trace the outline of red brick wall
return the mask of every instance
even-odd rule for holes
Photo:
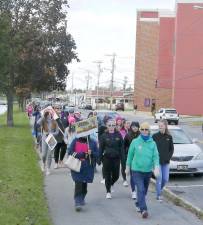
[[[145,111],[151,111],[151,107],[152,99],[155,99],[156,105],[156,109],[159,109],[161,107],[172,107],[172,83],[173,63],[172,44],[173,42],[172,37],[174,34],[174,19],[169,18],[165,19],[160,18],[160,22],[152,21],[140,21],[140,17],[145,16],[145,18],[149,18],[147,13],[147,16],[142,12],[138,12],[137,21],[136,48],[135,78],[135,96],[134,103],[138,105],[138,110]],[[150,106],[147,107],[143,104],[146,98],[150,99]],[[157,13],[150,12],[151,17],[157,18]],[[167,78],[170,81],[164,84],[164,83]],[[156,84],[156,79],[157,81],[157,87]]]
[[[144,102],[145,98],[156,99],[156,93],[155,82],[157,77],[158,55],[159,28],[158,22],[147,22],[139,20],[140,16],[140,12],[138,12],[137,17],[137,27],[136,42],[135,75],[135,84],[134,88],[135,92],[135,98],[134,103],[138,105],[138,110],[145,111],[151,111],[151,107],[145,107]]]
[[[203,99],[203,10],[195,10],[192,5],[201,5],[203,8],[203,4],[186,4],[180,3],[177,5],[176,28],[176,46],[174,78],[175,80],[174,100],[174,104],[177,109],[179,113],[183,114],[196,115],[203,115],[203,105],[201,100]]]

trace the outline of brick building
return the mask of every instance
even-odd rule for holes
[[[199,114],[203,114],[203,105],[199,104],[199,99],[203,98],[203,62],[202,58],[203,52],[203,0],[176,0],[176,12],[164,10],[138,10],[137,15],[136,54],[135,73],[135,91],[134,102],[138,105],[138,110],[150,111],[154,102],[156,109],[163,107],[173,107],[177,108],[178,112],[182,114],[189,114],[194,115]]]

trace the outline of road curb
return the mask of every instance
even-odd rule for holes
[[[203,210],[195,206],[190,202],[182,198],[175,194],[170,190],[168,188],[164,187],[163,192],[163,196],[165,197],[176,205],[179,206],[180,206],[188,210],[194,214],[200,219],[203,221]],[[155,187],[156,182],[155,179],[151,178],[151,182]]]

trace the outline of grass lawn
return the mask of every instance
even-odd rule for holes
[[[43,176],[38,165],[38,157],[33,147],[33,142],[28,120],[25,113],[20,112],[15,109],[14,116],[15,127],[11,128],[6,127],[5,122],[5,115],[0,116],[0,225],[51,225],[52,223],[48,213],[48,209],[43,189]]]

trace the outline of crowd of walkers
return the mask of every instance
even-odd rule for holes
[[[140,123],[137,121],[128,121],[121,117],[112,118],[105,114],[104,119],[98,118],[98,132],[94,132],[87,136],[77,137],[75,129],[75,123],[84,119],[78,111],[69,110],[69,112],[63,112],[58,104],[52,106],[58,118],[54,120],[50,111],[45,111],[42,116],[38,106],[33,107],[29,106],[27,109],[28,117],[33,116],[34,121],[33,126],[33,135],[35,135],[37,144],[41,152],[42,164],[42,170],[46,175],[50,175],[51,170],[52,157],[54,157],[54,169],[64,167],[64,161],[65,155],[73,155],[81,161],[81,167],[79,172],[71,170],[71,175],[75,184],[74,195],[75,207],[76,211],[80,211],[85,204],[85,199],[87,192],[88,184],[93,182],[97,164],[102,166],[102,178],[101,183],[105,183],[106,193],[106,199],[111,199],[114,185],[118,180],[121,171],[123,182],[123,186],[128,187],[130,182],[132,199],[134,199],[136,210],[141,213],[143,219],[148,217],[148,210],[146,202],[146,197],[150,180],[154,173],[156,180],[156,199],[161,202],[162,200],[162,191],[169,178],[169,164],[174,150],[172,137],[169,133],[166,120],[159,121],[159,131],[151,136],[150,131],[150,125],[146,122]],[[56,138],[57,143],[53,151],[49,149],[46,139],[50,133]],[[95,116],[97,117],[97,111],[89,112],[88,118]]]

